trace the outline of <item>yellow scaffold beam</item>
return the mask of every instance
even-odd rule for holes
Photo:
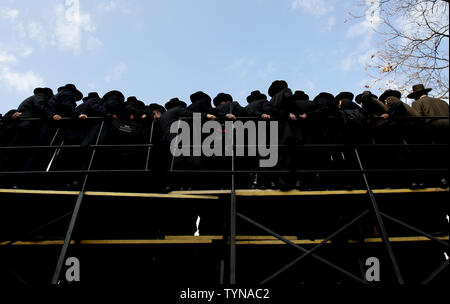
[[[367,194],[367,190],[332,190],[310,191],[306,191],[294,190],[286,191],[267,189],[268,190],[250,189],[239,189],[235,191],[237,196],[311,196],[334,195],[362,195]],[[406,189],[375,189],[371,191],[376,194],[380,194],[423,193],[444,192],[448,192],[450,188],[427,188],[418,190]],[[173,191],[169,194],[201,195],[216,194],[214,195],[227,194],[231,194],[231,190],[187,190],[185,191]]]
[[[108,192],[90,191],[86,191],[85,194],[87,196],[97,196],[120,197],[128,197],[151,198],[161,198],[184,199],[208,199],[217,200],[219,196],[215,195],[176,194],[168,193],[170,194],[158,193],[143,193],[121,192]],[[68,195],[75,196],[79,195],[80,191],[71,191],[49,190],[42,190],[20,189],[0,189],[0,193],[13,194],[25,194],[48,195]]]
[[[82,245],[146,245],[163,244],[167,245],[174,244],[210,244],[214,240],[218,240],[222,239],[222,236],[178,236],[170,236],[170,238],[162,239],[149,239],[105,240],[80,240],[78,243]],[[273,239],[268,239],[268,236],[237,236],[236,244],[241,245],[281,245],[286,244],[282,241]],[[63,245],[64,240],[44,240],[42,241],[18,241],[12,244],[14,246],[28,246]],[[408,237],[389,237],[390,242],[394,242],[398,243],[403,242],[418,242],[431,241],[429,238],[421,236],[412,236]],[[320,243],[324,240],[320,239],[315,240],[293,239],[296,237],[290,237],[290,241],[295,244],[304,245],[311,245]],[[379,243],[383,242],[381,238],[367,238],[362,242],[367,243]],[[450,236],[437,237],[437,238],[444,241],[448,241]],[[0,246],[6,246],[10,241],[0,242]],[[361,243],[358,241],[350,240],[349,243]],[[76,243],[71,240],[72,245]],[[332,241],[328,241],[327,244],[332,243]]]

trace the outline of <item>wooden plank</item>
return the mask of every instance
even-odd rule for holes
[[[274,190],[236,190],[236,195],[239,196],[307,196],[330,195],[360,195],[368,193],[366,190],[353,190],[349,191],[345,190],[341,190],[319,191],[306,191],[292,190],[288,191]]]
[[[425,188],[423,189],[419,189],[415,190],[409,189],[376,189],[371,191],[376,194],[394,194],[399,193],[397,194],[404,193],[424,193],[443,192],[448,192],[450,188]]]
[[[184,240],[197,239],[195,238],[202,239],[221,240],[224,238],[220,235],[205,235],[201,236],[183,235],[167,235],[166,234],[165,239],[170,240]],[[264,236],[253,236],[237,235],[236,238],[238,240],[277,240],[277,238],[273,236],[268,235]],[[285,238],[291,240],[297,240],[297,236],[282,236]]]
[[[0,189],[0,193],[21,194],[29,194],[50,195],[78,195],[80,191],[69,191],[49,190],[42,190],[22,189]]]
[[[81,240],[79,244],[86,245],[136,245],[167,244],[208,244],[212,243],[212,239],[201,239],[181,240],[177,240],[155,239],[149,240]]]
[[[91,196],[96,196],[119,197],[129,197],[150,198],[148,197],[155,198],[166,198],[189,199],[202,199],[217,200],[219,196],[205,195],[196,195],[174,194],[152,193],[140,193],[118,192],[104,192],[90,191],[86,191],[84,195]]]
[[[244,245],[288,245],[282,241],[278,240],[274,240],[272,241],[269,240],[265,241],[237,241],[237,244]],[[390,242],[414,242],[433,241],[426,237],[418,236],[416,237],[393,237],[389,238]],[[303,245],[318,244],[324,240],[320,239],[315,240],[291,240],[295,244]],[[366,238],[363,243],[381,243],[383,242],[381,238]],[[437,237],[438,239],[443,240],[449,240],[449,235],[444,237]],[[361,242],[350,240],[349,243],[359,243]],[[331,244],[333,242],[328,240],[327,244]]]
[[[83,245],[146,245],[163,244],[167,245],[174,244],[211,244],[213,239],[220,239],[220,236],[203,236],[203,238],[197,237],[186,239],[179,238],[177,239],[149,239],[105,240],[80,240],[79,243]],[[242,245],[286,245],[285,243],[279,240],[256,239],[252,240],[243,240],[242,238],[237,240],[237,244]],[[46,240],[42,241],[19,241],[12,244],[12,246],[34,246],[39,245],[43,246],[54,245],[63,245],[64,240]],[[417,242],[432,241],[424,236],[412,236],[410,237],[391,237],[390,242]],[[310,245],[322,243],[323,239],[311,240],[302,240],[292,239],[291,241],[296,244],[303,245]],[[363,243],[382,243],[382,238],[366,238]],[[436,237],[441,240],[449,240],[449,236]],[[10,241],[0,242],[0,246],[6,246]],[[357,241],[349,241],[349,243],[360,243]],[[71,245],[75,244],[75,241],[71,240]],[[328,245],[333,242],[327,241]],[[239,236],[242,237],[250,237],[248,236]]]
[[[87,191],[84,195],[97,196],[135,197],[175,198],[196,199],[218,199],[217,195],[226,194],[231,194],[231,190],[193,190],[189,191],[173,191],[167,194],[161,193],[140,193]],[[362,195],[368,192],[365,190],[335,190],[313,191],[303,191],[295,190],[285,191],[275,190],[241,189],[236,191],[236,195],[241,196],[309,196],[332,195]],[[79,191],[48,190],[26,189],[0,189],[0,193],[19,194],[57,195],[78,195]],[[371,191],[376,194],[390,194],[413,193],[423,193],[444,192],[448,192],[450,188],[426,188],[417,190],[407,189],[375,189]]]
[[[37,245],[41,246],[54,245],[60,245],[62,246],[64,244],[64,240],[46,240],[42,241],[18,241],[11,244],[10,246],[33,246]],[[3,241],[5,242],[0,242],[0,246],[4,246],[8,244],[11,241]],[[72,240],[70,244],[74,244],[76,243]]]
[[[199,194],[203,195],[214,194],[218,195],[219,194],[231,194],[231,190],[187,190],[183,191],[172,191],[168,194]]]

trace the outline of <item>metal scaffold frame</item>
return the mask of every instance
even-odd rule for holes
[[[210,191],[209,195],[220,194],[222,198],[229,199],[229,212],[227,222],[228,231],[222,238],[227,243],[228,269],[228,278],[225,282],[236,285],[238,272],[236,268],[237,255],[236,250],[238,233],[237,228],[238,219],[248,223],[289,246],[301,252],[299,256],[258,283],[266,284],[304,259],[309,256],[358,283],[365,284],[369,283],[363,277],[355,275],[315,253],[319,249],[352,225],[366,217],[373,216],[398,284],[404,284],[405,280],[399,266],[384,220],[394,222],[425,237],[447,249],[450,243],[443,240],[391,216],[380,210],[376,197],[377,190],[372,189],[367,174],[373,172],[444,172],[448,169],[398,169],[394,170],[384,169],[368,169],[363,166],[359,149],[372,146],[374,144],[348,145],[301,145],[305,148],[314,148],[341,147],[352,148],[358,163],[358,168],[350,170],[293,170],[289,171],[281,170],[236,170],[236,143],[232,135],[231,170],[215,170],[216,173],[230,174],[230,190]],[[332,174],[342,172],[359,174],[365,188],[358,193],[367,195],[367,208],[352,219],[330,234],[311,248],[307,249],[238,211],[238,198],[245,190],[236,189],[236,175],[253,172],[270,173],[312,173],[323,172]],[[150,172],[151,150],[155,145],[154,141],[154,122],[152,122],[149,134],[148,144],[125,145],[102,145],[99,141],[106,121],[102,120],[94,144],[87,147],[91,152],[88,165],[86,170],[50,171],[51,162],[45,171],[12,171],[0,172],[3,175],[71,174],[79,173],[84,174],[80,191],[58,191],[62,194],[76,195],[77,197],[73,210],[58,217],[12,240],[2,243],[3,248],[10,246],[35,233],[47,227],[70,217],[70,220],[52,278],[51,284],[59,284],[62,270],[69,246],[73,243],[72,237],[83,200],[86,195],[100,195],[86,191],[90,175],[94,174],[115,173],[129,173]],[[147,148],[145,164],[143,170],[96,170],[92,168],[97,149],[113,149],[122,147],[131,148]],[[61,129],[57,128],[49,146],[18,146],[0,147],[5,150],[28,149],[54,149],[53,160],[62,149],[80,148],[80,145],[54,145]],[[171,194],[148,194],[147,197],[182,197],[194,199],[198,199],[205,195],[201,191],[191,192],[175,191]],[[432,147],[436,148],[447,147],[447,144],[409,144],[405,142],[401,144],[375,144],[381,147]],[[448,259],[423,279],[422,283],[426,284],[430,282],[440,273],[449,266]],[[171,167],[170,173],[175,174],[198,173],[207,173],[212,171],[206,170],[176,170]],[[7,265],[0,261],[0,267],[5,269],[21,283],[27,283]],[[9,193],[20,192],[25,193],[31,190],[9,189]],[[224,282],[223,264],[221,270],[221,282]],[[288,193],[279,192],[280,196],[292,195]],[[244,195],[252,195],[251,192]],[[128,195],[124,193],[118,195]]]

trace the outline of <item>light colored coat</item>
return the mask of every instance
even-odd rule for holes
[[[448,118],[446,119],[430,119],[426,122],[429,123],[434,127],[441,128],[449,128],[449,105],[444,101],[440,99],[434,98],[424,95],[417,100],[412,103],[412,108],[416,111],[422,116],[443,116]]]

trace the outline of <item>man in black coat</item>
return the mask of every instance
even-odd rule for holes
[[[144,120],[148,118],[146,111],[146,108],[145,103],[139,100],[134,96],[129,96],[131,97],[128,97],[124,105],[123,106],[123,115],[124,119],[131,120]]]
[[[192,114],[195,113],[200,113],[202,120],[210,119],[213,120],[217,119],[218,115],[219,115],[219,111],[211,106],[211,100],[210,96],[205,93],[201,91],[198,91],[190,95],[191,104],[186,108],[187,112]]]
[[[50,99],[46,105],[46,113],[48,118],[59,122],[63,117],[73,119],[75,114],[76,102],[83,98],[83,94],[72,84],[68,84],[58,89],[58,93]],[[40,142],[42,145],[49,144],[51,140],[51,136],[57,128],[59,128],[63,137],[68,137],[72,136],[72,129],[74,125],[71,120],[58,123],[45,123],[41,129]]]
[[[235,117],[231,117],[231,119],[235,119],[237,115],[237,117],[244,117],[248,114],[247,113],[246,109],[241,106],[238,102],[234,101],[233,102],[233,98],[230,94],[224,93],[219,93],[213,100],[213,102],[217,110],[221,113],[227,114],[231,114]]]
[[[391,117],[388,106],[368,90],[356,96],[356,101],[361,104],[363,111],[368,118],[369,128],[373,143],[378,144],[391,144],[398,145],[403,143],[403,138],[401,134],[401,130],[397,124],[400,121]],[[393,169],[411,166],[409,157],[409,153],[405,154],[404,148],[397,146],[375,146],[368,149],[360,149],[363,154],[363,164],[369,169]],[[388,174],[380,172],[375,172],[366,174],[372,187],[377,188],[407,187],[410,186],[410,180],[405,173]],[[382,97],[387,99],[389,94],[394,96],[399,93],[392,92],[390,93],[386,92]],[[380,155],[385,155],[385,157],[380,157]],[[396,115],[392,112],[390,113]]]
[[[49,118],[51,118],[54,120],[59,120],[63,117],[67,117],[72,118],[74,114],[74,110],[76,107],[76,102],[83,98],[83,94],[72,84],[68,84],[58,89],[58,93],[54,96],[48,101],[46,110]]]
[[[170,151],[170,143],[176,136],[176,134],[170,132],[171,125],[176,122],[181,118],[186,117],[190,114],[186,110],[186,103],[177,98],[173,98],[165,104],[166,111],[162,113],[157,123],[154,133],[154,138],[153,142],[155,145],[152,151],[152,157],[151,161],[152,169],[156,172],[155,175],[156,179],[154,184],[158,192],[168,192],[175,187],[181,187],[180,182],[185,178],[179,178],[175,175],[170,181],[167,178],[168,171],[173,169],[175,160]]]
[[[35,88],[34,94],[23,101],[16,110],[9,111],[2,119],[3,124],[0,133],[0,144],[6,146],[12,146],[31,145],[38,144],[40,126],[42,125],[42,120],[21,120],[21,118],[44,118],[48,116],[46,105],[47,101],[53,96],[53,91],[49,88]],[[10,171],[11,170],[22,170],[27,167],[27,161],[32,155],[29,150],[18,150],[12,151],[4,150],[0,150],[0,170]],[[10,177],[10,184],[15,184]]]
[[[99,144],[121,144],[122,138],[123,136],[121,119],[123,114],[123,109],[125,98],[121,92],[117,90],[112,90],[103,95],[103,96],[99,102],[100,108],[106,117],[103,124],[103,128],[99,138]],[[112,169],[119,168],[121,164],[117,161],[120,159],[121,149],[115,149],[111,150],[98,150],[95,165],[107,169]],[[94,101],[98,103],[98,100]]]
[[[50,98],[45,107],[45,114],[49,120],[44,121],[40,130],[39,141],[39,145],[46,145],[55,144],[58,139],[61,144],[66,137],[73,137],[74,129],[74,122],[70,120],[61,120],[63,117],[71,119],[74,117],[74,111],[76,107],[76,102],[82,99],[83,95],[73,84],[66,84],[66,85],[58,88],[58,93]],[[42,151],[33,154],[27,165],[27,169],[37,169],[35,170],[49,168],[53,159],[52,155],[55,156],[55,153],[49,153],[49,151]]]
[[[13,110],[7,113],[2,119],[4,122],[8,122],[7,127],[3,129],[0,135],[0,140],[2,144],[12,146],[10,145],[26,144],[37,137],[32,131],[38,131],[41,124],[40,121],[21,120],[18,118],[41,118],[48,117],[49,115],[46,105],[47,101],[53,96],[53,91],[49,88],[36,88],[33,95],[24,100],[19,106],[17,110]]]
[[[270,120],[271,116],[265,112],[272,106],[270,106],[266,95],[261,93],[259,90],[256,90],[251,92],[249,96],[248,95],[246,99],[248,104],[245,108],[248,117],[253,117],[256,122],[261,119],[266,120]],[[269,184],[270,180],[267,176],[267,174],[261,173],[250,173],[249,176],[249,188],[254,189],[264,189],[271,186]],[[250,158],[250,157],[244,161],[247,163],[246,168],[252,170],[256,169],[259,162],[259,158]],[[264,131],[268,134],[270,134],[267,126]],[[271,188],[276,188],[273,184]],[[266,137],[266,143],[268,138]]]
[[[277,167],[281,170],[295,170],[297,159],[295,146],[301,142],[302,138],[301,131],[297,123],[298,117],[297,110],[293,101],[293,95],[287,84],[284,80],[275,80],[268,89],[268,93],[271,98],[270,102],[263,106],[264,111],[268,113],[271,117],[278,119],[279,133],[278,131],[279,154],[279,159]],[[279,190],[286,191],[295,188],[295,174],[292,172],[288,174],[281,174],[277,177]]]
[[[367,118],[360,106],[353,101],[354,94],[350,92],[341,92],[336,96],[334,101],[338,108],[341,121],[340,122],[338,132],[337,143],[347,145],[336,151],[338,152],[333,163],[333,169],[339,169],[348,170],[352,169],[357,170],[359,169],[358,163],[354,151],[353,145],[358,144],[365,144],[369,143],[368,126]],[[358,173],[341,173],[335,184],[340,188],[349,190],[354,189],[360,189],[364,188],[361,175]]]
[[[421,115],[407,104],[401,101],[401,91],[387,89],[380,97],[380,101],[384,102],[388,108],[388,112],[390,119],[394,122],[399,134],[402,138],[404,143],[411,144],[432,144],[431,133],[430,126],[425,123],[423,119],[419,118]],[[403,161],[398,163],[404,165],[407,169],[420,168],[429,168],[433,167],[431,160],[435,157],[431,155],[429,149],[418,146],[412,146],[404,148],[400,147],[399,148],[403,157]],[[410,189],[425,188],[425,181],[429,180],[431,182],[432,179],[425,175],[416,173],[404,174],[404,179],[410,183]]]
[[[213,120],[222,119],[226,116],[211,106],[211,97],[202,91],[198,91],[190,95],[191,104],[185,109],[189,117],[194,117],[194,114],[199,114],[201,119],[202,124],[208,120]],[[189,157],[179,157],[176,163],[177,166],[181,164],[188,169],[195,170],[209,170],[214,167],[213,157],[195,156]],[[218,186],[215,180],[218,175],[214,174],[208,178],[205,173],[194,177],[198,178],[195,183],[186,183],[187,188],[198,186],[202,188],[214,188]],[[192,132],[197,132],[193,128],[193,121],[186,121],[190,124]],[[207,135],[201,133],[201,143]],[[192,147],[191,155],[194,155],[194,150]],[[194,144],[193,138],[191,138],[191,143]],[[231,114],[228,114],[231,118]],[[196,130],[200,132],[202,130]]]
[[[295,122],[298,135],[298,145],[306,145],[313,144],[314,126],[311,119],[305,119],[305,114],[313,111],[316,109],[316,105],[304,91],[298,90],[293,93],[292,102],[293,112],[296,116],[297,120]],[[296,145],[295,154],[298,160],[296,169],[310,170],[314,169],[309,161],[303,161],[314,158],[316,151],[306,147]],[[297,174],[295,187],[299,190],[311,189],[313,180],[313,174],[305,173]]]
[[[321,92],[313,99],[314,107],[311,107],[310,111],[300,115],[300,119],[309,121],[311,130],[313,144],[336,144],[340,126],[340,120],[337,106],[333,95],[327,92]],[[315,152],[310,163],[316,168],[331,168],[339,156],[335,149],[322,150],[320,147],[319,150],[310,150]],[[314,176],[314,183],[316,187],[323,188],[333,188],[332,181],[332,175],[316,174]]]
[[[246,97],[248,104],[245,108],[246,111],[248,116],[258,118],[266,119],[270,119],[270,115],[264,112],[264,105],[268,103],[267,96],[263,94],[258,90],[255,91],[252,91],[250,95]]]

